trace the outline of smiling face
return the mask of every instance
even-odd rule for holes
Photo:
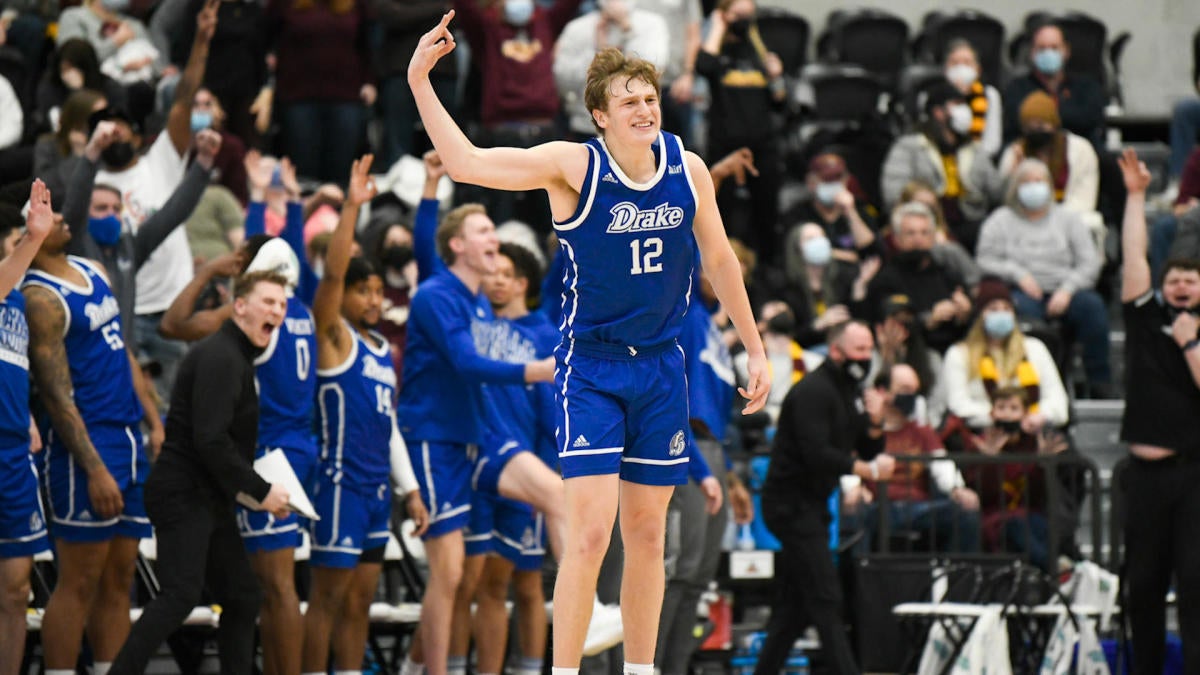
[[[609,86],[607,107],[603,110],[593,110],[593,116],[606,139],[611,139],[621,143],[635,143],[650,144],[656,140],[661,126],[661,110],[658,91],[655,86],[638,77],[614,77]]]
[[[255,347],[264,348],[269,344],[273,332],[282,322],[285,314],[287,300],[284,288],[280,283],[264,280],[256,283],[250,292],[234,300],[234,320]]]

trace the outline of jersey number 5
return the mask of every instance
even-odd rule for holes
[[[656,237],[652,237],[644,240],[634,239],[630,241],[630,245],[632,257],[631,275],[640,275],[646,273],[656,273],[662,271],[662,263],[657,261],[662,254],[663,244],[662,240]]]

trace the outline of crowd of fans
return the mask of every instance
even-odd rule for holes
[[[389,342],[391,362],[401,389],[410,301],[419,287],[413,228],[419,206],[480,202],[519,253],[509,255],[528,285],[545,274],[541,311],[555,318],[562,275],[546,194],[488,191],[432,176],[427,147],[404,72],[419,37],[450,8],[469,55],[442,60],[430,76],[439,96],[479,146],[527,146],[596,134],[582,91],[591,55],[610,45],[639,54],[660,68],[662,127],[703,152],[720,184],[718,202],[764,337],[774,384],[765,419],[744,424],[740,434],[710,429],[727,447],[770,440],[789,387],[822,363],[832,329],[858,318],[873,328],[875,346],[863,379],[883,395],[886,453],[935,456],[947,450],[987,454],[1064,452],[1070,397],[1119,398],[1110,357],[1111,273],[1118,261],[1106,244],[1124,212],[1125,183],[1104,143],[1105,99],[1101,84],[1067,72],[1072,48],[1053,22],[1032,30],[1028,53],[1007,82],[986,82],[973,44],[952,40],[943,53],[944,79],[927,88],[912,119],[877,164],[854,173],[838,147],[805,147],[802,176],[789,173],[779,134],[796,82],[759,36],[755,0],[267,0],[84,0],[83,5],[6,0],[0,18],[0,230],[7,254],[20,233],[31,180],[41,179],[72,234],[60,251],[97,261],[119,307],[121,335],[150,387],[138,387],[149,445],[161,444],[163,412],[187,342],[203,335],[192,315],[228,302],[229,284],[269,236],[287,238],[300,254],[296,296],[311,305],[343,208],[359,204],[345,193],[353,161],[364,150],[375,151],[380,195],[368,200],[355,226],[354,251],[383,272],[378,328]],[[952,550],[1015,549],[1048,566],[1044,506],[981,487],[1045,481],[1043,474],[913,464],[887,486],[891,521],[919,522]],[[1174,110],[1166,206],[1151,220],[1149,257],[1155,280],[1170,258],[1200,258],[1200,101],[1193,95]],[[35,358],[34,439],[84,424],[65,407],[71,392],[43,382],[46,366]],[[877,528],[876,484],[856,477],[842,482],[848,521]],[[88,575],[73,592],[81,618],[94,603],[126,612],[120,581]],[[732,353],[731,374],[746,378],[744,357],[718,308],[712,318]],[[735,473],[728,486],[739,523],[754,517]],[[30,320],[31,347],[60,337]],[[92,648],[110,661],[121,635]],[[46,652],[75,655],[49,638]],[[71,589],[71,559],[58,578]],[[50,504],[51,536],[62,506]],[[1081,355],[1082,376],[1075,375],[1075,342]],[[83,633],[79,620],[58,636]],[[1033,525],[1011,526],[1035,510]]]

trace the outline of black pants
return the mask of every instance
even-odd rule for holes
[[[1140,675],[1157,675],[1163,672],[1166,632],[1165,622],[1166,596],[1174,572],[1176,583],[1178,617],[1183,649],[1184,672],[1194,673],[1200,670],[1200,490],[1195,489],[1200,482],[1200,462],[1172,458],[1155,462],[1146,461],[1133,457],[1124,475],[1127,512],[1125,532],[1126,593],[1133,636],[1133,673]]]
[[[145,488],[146,509],[156,531],[158,558],[156,569],[162,591],[145,609],[112,666],[111,675],[143,674],[149,661],[166,639],[181,626],[191,611],[199,603],[206,581],[214,600],[222,609],[217,637],[222,675],[245,675],[252,672],[254,649],[255,623],[261,600],[261,594],[240,536],[232,504],[218,505],[197,486],[194,479],[175,467],[159,465],[152,471]]]
[[[782,548],[775,559],[775,601],[767,628],[767,637],[758,658],[755,675],[776,675],[783,669],[793,644],[810,624],[817,629],[829,672],[835,675],[855,675],[859,673],[847,635],[843,619],[843,601],[839,578],[829,547],[828,530],[819,512],[813,506],[797,509],[782,505],[764,503],[763,514],[767,526],[780,541]]]
[[[773,137],[769,140],[747,146],[752,151],[758,177],[747,174],[745,185],[739,187],[733,179],[725,180],[717,196],[718,206],[729,236],[739,239],[757,253],[760,263],[773,263],[778,261],[783,236],[779,220],[779,195],[783,179],[782,162],[777,139]],[[710,140],[708,163],[715,164],[742,145],[714,139]]]

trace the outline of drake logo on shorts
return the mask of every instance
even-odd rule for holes
[[[607,228],[607,233],[624,233],[671,229],[679,227],[683,222],[685,214],[683,208],[676,206],[671,206],[665,202],[651,209],[639,210],[633,202],[619,202],[611,208],[610,212],[613,218]]]
[[[43,522],[39,513],[35,511],[30,515],[29,522],[29,530],[36,532],[43,529]]]
[[[669,445],[669,455],[673,457],[678,457],[685,451],[685,439],[684,432],[680,429],[672,438]]]

